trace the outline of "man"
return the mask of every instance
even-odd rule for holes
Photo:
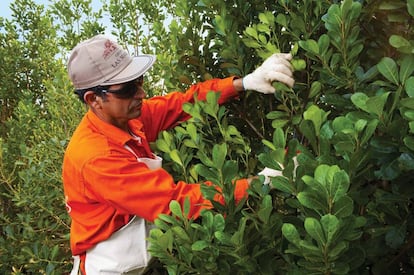
[[[145,99],[145,93],[143,89],[144,73],[149,70],[155,61],[155,57],[150,55],[132,57],[115,42],[102,35],[98,35],[77,45],[73,50],[68,62],[68,70],[69,76],[80,98],[89,108],[73,135],[65,153],[63,165],[63,178],[65,197],[68,211],[71,217],[71,248],[75,263],[72,274],[77,274],[79,269],[85,274],[140,274],[148,263],[150,257],[147,252],[147,237],[150,223],[161,213],[169,213],[169,204],[172,199],[181,203],[188,197],[191,203],[190,215],[195,218],[199,216],[201,209],[211,207],[211,203],[202,196],[199,184],[174,183],[173,179],[161,166],[161,158],[153,154],[149,146],[149,142],[155,141],[159,132],[170,128],[189,117],[182,109],[183,102],[193,102],[195,93],[200,100],[204,100],[208,91],[221,91],[220,104],[236,97],[246,89],[255,90],[262,93],[274,93],[272,81],[280,81],[292,87],[294,83],[289,54],[274,54],[252,73],[243,78],[231,77],[223,79],[215,79],[194,85],[184,93],[174,92],[167,95]],[[236,182],[235,197],[238,201],[246,196],[250,180],[244,179]]]

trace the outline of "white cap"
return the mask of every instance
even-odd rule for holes
[[[76,89],[82,89],[91,88],[99,85],[104,86],[124,83],[135,79],[142,75],[151,68],[157,58],[152,55],[142,55],[131,57],[128,52],[121,47],[114,41],[102,35],[97,35],[80,43],[73,49],[68,62],[68,72],[71,80]]]

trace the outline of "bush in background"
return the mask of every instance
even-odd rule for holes
[[[156,221],[157,229],[151,232],[152,251],[171,274],[188,273],[212,274],[233,272],[239,274],[393,274],[413,272],[413,204],[414,130],[413,29],[414,1],[284,1],[155,0],[151,1],[108,1],[98,10],[93,10],[90,1],[56,1],[46,8],[29,0],[17,0],[11,6],[14,12],[11,20],[0,19],[0,54],[2,58],[0,98],[2,103],[0,133],[0,225],[0,272],[7,274],[66,274],[71,268],[69,245],[69,219],[66,213],[60,176],[63,153],[72,132],[85,110],[75,97],[65,71],[65,60],[69,49],[86,37],[108,30],[130,48],[131,54],[143,52],[156,54],[158,59],[146,83],[149,96],[184,88],[197,81],[232,75],[246,75],[272,53],[280,51],[293,53],[296,84],[293,90],[276,83],[276,95],[260,95],[251,91],[225,106],[218,106],[214,94],[209,95],[208,101],[182,107],[193,116],[191,120],[161,135],[153,146],[166,160],[165,167],[175,178],[193,182],[211,180],[222,189],[226,203],[203,213],[199,220],[187,220],[188,206],[171,202],[172,216],[163,215]],[[262,185],[263,177],[253,181],[248,200],[236,205],[232,196],[232,180],[258,173],[263,167],[280,168],[278,162],[284,165],[284,177],[273,178],[271,188]],[[203,186],[206,197],[212,198],[216,191]],[[102,23],[102,15],[109,15],[110,23]],[[296,154],[299,165],[295,171],[293,158]]]

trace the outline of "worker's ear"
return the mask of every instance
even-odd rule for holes
[[[101,97],[98,97],[95,92],[91,91],[87,91],[84,95],[84,99],[85,103],[89,105],[89,106],[93,108],[98,109],[101,107]]]

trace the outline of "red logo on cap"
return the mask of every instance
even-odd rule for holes
[[[104,45],[105,47],[104,53],[103,54],[103,58],[105,59],[107,58],[114,53],[114,52],[117,48],[117,45],[110,40],[107,40]]]

